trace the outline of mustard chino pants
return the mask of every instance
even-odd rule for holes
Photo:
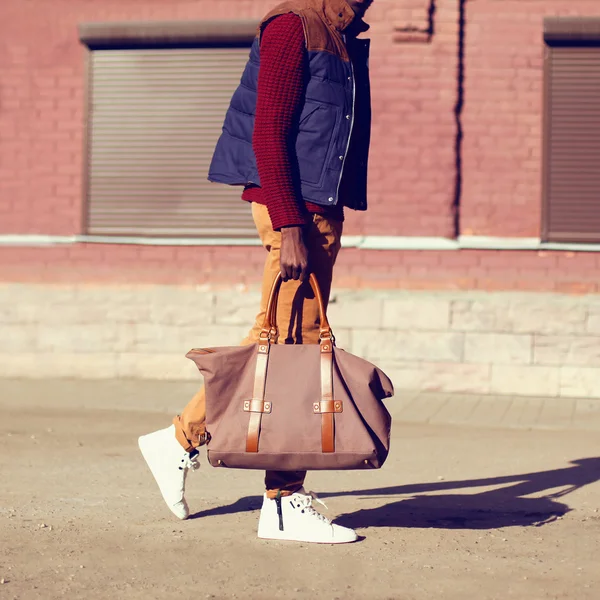
[[[277,323],[279,330],[278,344],[317,344],[319,340],[319,327],[320,323],[318,305],[309,282],[289,281],[282,284],[277,313]],[[313,221],[306,229],[305,240],[308,250],[310,271],[316,275],[326,306],[330,295],[333,269],[341,244],[342,222],[325,218],[319,215],[313,215]],[[268,254],[264,268],[261,303],[254,325],[240,345],[250,345],[258,341],[266,311],[271,286],[280,269],[281,233],[273,230],[267,208],[263,205],[252,203],[252,214],[262,243]],[[200,436],[205,432],[206,408],[205,390],[203,386],[174,421],[177,439],[188,453],[200,445]],[[287,495],[303,487],[306,471],[266,471],[265,483],[268,495],[273,498],[279,491]]]

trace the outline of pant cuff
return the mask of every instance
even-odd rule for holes
[[[183,430],[179,415],[176,415],[173,420],[173,424],[175,427],[175,436],[177,440],[186,452],[191,452],[198,446],[194,446],[193,442],[187,438]]]
[[[275,499],[278,494],[282,497],[288,497],[302,489],[303,485],[298,485],[293,488],[279,489],[272,489],[266,490],[266,494],[267,498],[271,499]]]

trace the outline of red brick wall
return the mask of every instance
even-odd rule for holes
[[[84,47],[79,43],[77,25],[82,22],[104,21],[214,19],[225,14],[235,14],[236,18],[258,18],[268,1],[231,0],[223,2],[179,0],[48,0],[3,0],[0,4],[0,182],[0,232],[62,234],[80,233],[82,229],[83,102],[85,64]]]
[[[2,232],[62,234],[81,233],[82,205],[84,50],[76,35],[78,22],[97,21],[216,19],[225,15],[258,20],[276,0],[95,0],[4,0],[0,7],[0,69],[2,73],[0,125],[0,162],[1,166],[0,211]],[[373,27],[372,71],[374,107],[373,144],[369,213],[349,220],[348,232],[394,235],[452,235],[449,211],[452,195],[453,163],[453,96],[455,72],[456,2],[441,2],[437,18],[437,33],[431,45],[393,43],[394,27],[405,25],[412,15],[396,8],[396,3],[379,0],[369,14]],[[410,0],[418,26],[426,19],[428,0]]]
[[[0,247],[0,280],[36,283],[71,282],[93,283],[97,282],[199,285],[225,285],[238,284],[251,286],[259,283],[264,263],[265,251],[259,247],[202,247],[144,246],[117,244],[83,244],[54,246],[44,248],[14,247]]]
[[[542,131],[543,97],[543,18],[549,16],[600,17],[600,2],[595,0],[477,0],[467,2],[465,106],[464,172],[465,177],[461,208],[462,233],[467,235],[512,236],[539,236],[541,231]]]
[[[429,0],[409,0],[376,2],[372,9],[372,30],[369,34],[372,39],[371,71],[373,95],[373,135],[370,164],[370,210],[351,219],[352,229],[366,234],[412,236],[454,236],[452,212],[455,175],[454,152],[455,126],[453,110],[456,100],[458,1],[438,1],[435,17],[435,33],[430,43],[424,43],[426,38],[415,34],[414,41],[394,41],[396,28],[405,28],[411,25],[417,29],[427,28]]]
[[[597,273],[600,266],[600,255],[594,253],[464,250],[460,251],[406,251],[398,252],[349,250],[341,252],[337,270],[336,285],[341,287],[392,288],[412,290],[421,289],[425,290],[540,291],[576,294],[597,293],[600,289]]]
[[[83,103],[85,50],[78,41],[77,26],[80,22],[210,19],[232,16],[258,20],[276,0],[14,0],[0,1],[0,233],[76,234],[82,232]],[[455,164],[459,0],[437,0],[430,44],[425,33],[405,34],[398,29],[427,30],[430,0],[376,0],[369,14],[372,30],[373,137],[370,179],[370,211],[348,216],[346,232],[353,235],[452,236]],[[542,22],[547,15],[600,15],[598,0],[467,0],[466,6],[463,192],[460,211],[463,235],[538,236],[540,229]],[[505,252],[394,252],[345,250],[340,260],[337,285],[448,289],[537,289],[583,292],[596,290],[593,274],[598,262],[593,254]],[[259,248],[190,248],[81,244],[48,248],[0,247],[0,279],[169,282],[178,283],[252,283],[259,275],[264,252]]]
[[[341,288],[395,288],[411,290],[476,290],[493,291],[504,290],[557,292],[579,294],[600,292],[600,253],[590,253],[462,250],[458,251],[368,251],[348,248],[341,251],[336,268],[334,286]],[[38,282],[127,283],[230,286],[234,283],[250,287],[260,284],[265,251],[261,248],[155,247],[149,246],[80,244],[75,246],[57,246],[45,248],[0,247],[0,281]]]

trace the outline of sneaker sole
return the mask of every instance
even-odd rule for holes
[[[358,535],[355,539],[349,540],[333,540],[321,541],[305,539],[290,537],[283,537],[267,536],[258,534],[258,539],[277,541],[287,541],[294,542],[319,544],[328,545],[336,545],[340,544],[353,543],[358,541]]]

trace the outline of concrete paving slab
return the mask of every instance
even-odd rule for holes
[[[454,600],[597,599],[600,586],[600,439],[597,431],[564,430],[550,431],[474,426],[435,425],[403,422],[400,402],[392,434],[392,449],[386,466],[379,471],[310,473],[306,487],[316,490],[327,503],[326,515],[343,525],[356,528],[362,541],[341,547],[259,541],[255,534],[262,496],[262,472],[210,469],[201,453],[202,469],[188,478],[188,498],[194,518],[178,522],[165,507],[136,446],[137,436],[168,425],[170,413],[195,390],[195,386],[136,382],[37,382],[3,382],[0,386],[0,598],[22,600],[54,600],[69,598],[139,600],[216,598],[362,600]],[[481,418],[486,407],[496,416],[505,409],[496,400],[483,399],[477,404],[481,422],[490,425],[494,420]],[[459,399],[427,395],[422,403],[454,405]],[[596,415],[595,406],[582,404],[577,415]]]

